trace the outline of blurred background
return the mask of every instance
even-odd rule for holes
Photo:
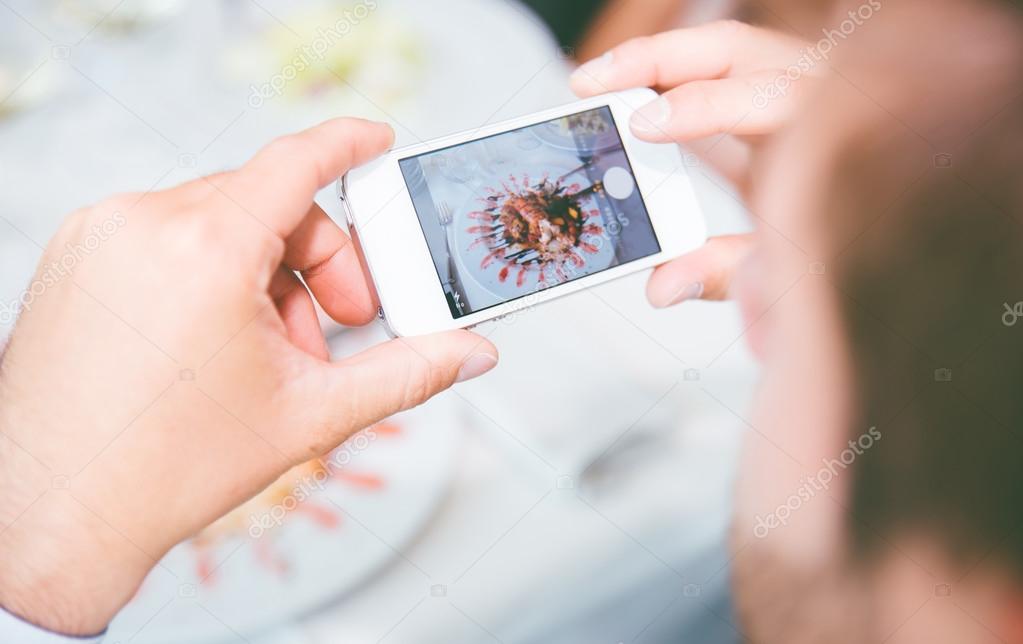
[[[733,304],[693,304],[657,312],[644,299],[645,275],[635,275],[480,328],[503,352],[500,368],[479,382],[468,383],[333,455],[342,471],[256,531],[249,520],[176,548],[112,626],[108,642],[608,642],[729,641],[738,639],[728,595],[729,564],[725,543],[736,455],[756,369],[741,340],[744,332]],[[271,138],[340,114],[389,121],[404,145],[572,101],[566,79],[575,65],[632,36],[737,13],[730,0],[535,0],[351,1],[215,0],[1,0],[0,19],[0,336],[6,336],[44,246],[68,212],[115,192],[157,190],[238,165]],[[724,180],[685,156],[711,235],[751,229],[738,197]],[[335,354],[345,354],[383,338],[381,328],[343,330],[324,320]],[[761,21],[783,23],[785,0],[759,3]],[[298,479],[282,481],[277,500],[297,498]],[[331,188],[317,200],[333,216],[340,214]]]

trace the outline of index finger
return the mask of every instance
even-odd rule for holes
[[[330,317],[341,324],[350,325],[363,325],[372,320],[377,312],[377,304],[350,238],[318,205],[313,204],[302,222],[287,240],[283,262],[288,268],[300,272],[312,295]]]
[[[383,123],[353,118],[339,118],[330,120],[298,133],[276,139],[263,148],[238,171],[231,173],[220,188],[231,200],[283,239],[295,231],[308,212],[317,191],[353,167],[366,163],[387,150],[393,142],[393,129]]]
[[[652,87],[663,91],[693,80],[710,80],[772,68],[785,68],[800,61],[804,42],[770,30],[755,27],[736,21],[719,21],[695,27],[675,30],[629,40],[577,69],[570,79],[571,88],[577,95],[587,96],[635,87]]]

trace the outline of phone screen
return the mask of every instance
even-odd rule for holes
[[[457,318],[660,252],[660,247],[610,108],[605,106],[402,159],[398,161],[453,318]]]

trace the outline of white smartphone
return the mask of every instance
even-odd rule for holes
[[[664,262],[701,245],[707,234],[678,146],[671,144],[651,144],[633,137],[627,125],[634,111],[656,97],[650,89],[637,89],[595,97],[512,120],[397,149],[339,179],[338,190],[355,241],[375,285],[383,317],[394,335],[418,335],[479,324]]]

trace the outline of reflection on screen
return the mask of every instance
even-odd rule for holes
[[[610,109],[602,107],[400,160],[400,165],[453,318],[458,318],[563,283],[657,253],[660,248]]]

